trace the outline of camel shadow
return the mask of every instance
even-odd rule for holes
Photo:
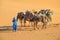
[[[15,31],[33,31],[34,30],[33,27],[25,26],[27,27],[22,26],[24,27],[18,26],[17,30]],[[13,31],[13,30],[12,26],[0,26],[0,32],[9,31]]]
[[[27,25],[29,26],[21,26],[23,27],[19,26],[18,27],[16,31],[33,31],[35,29],[33,28],[35,27],[31,26]],[[0,26],[0,32],[9,31],[13,31],[13,27],[11,26]],[[60,27],[60,23],[56,24],[51,24],[47,26],[56,27]]]

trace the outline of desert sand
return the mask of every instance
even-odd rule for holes
[[[0,40],[60,40],[60,24],[58,25],[54,24],[52,25],[48,25],[46,29],[41,29],[41,26],[39,26],[39,31],[38,29],[34,30],[33,31],[33,27],[24,27],[26,28],[22,27],[20,29],[15,32],[14,32],[11,30],[0,30]]]
[[[60,8],[59,7],[60,7],[60,0],[0,0],[0,26],[12,26],[12,19],[13,17],[16,17],[18,12],[21,12],[22,11],[25,12],[26,10],[30,10],[32,12],[33,9],[38,11],[42,9],[51,9],[53,11],[52,20],[51,22],[49,22],[49,24],[50,26],[47,26],[47,29],[41,29],[41,27],[39,26],[40,29],[39,30],[32,30],[33,31],[25,30],[25,31],[19,30],[17,32],[13,32],[12,30],[8,30],[7,31],[5,30],[5,31],[3,30],[3,31],[0,31],[0,40],[60,40],[60,26],[56,26],[56,24],[59,24],[60,23]],[[20,25],[20,23],[18,22],[18,25]],[[53,25],[52,27],[51,25]],[[51,25],[50,25],[51,24]],[[29,28],[28,29],[29,29]]]

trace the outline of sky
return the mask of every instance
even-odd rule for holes
[[[60,0],[0,0],[0,26],[7,26],[12,25],[12,18],[17,16],[17,13],[23,11],[21,12],[26,12],[24,11],[28,10],[32,11],[33,9],[37,11],[38,11],[42,9],[51,9],[53,12],[52,18],[52,22],[50,23],[60,23],[60,9],[59,11],[60,7],[59,9],[60,5]]]

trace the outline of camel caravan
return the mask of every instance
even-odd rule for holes
[[[38,22],[41,22],[43,24],[42,27],[42,28],[46,28],[47,23],[52,20],[52,16],[51,16],[53,12],[49,9],[43,9],[38,12],[36,11],[33,11],[33,14],[32,12],[28,10],[24,13],[25,12],[19,12],[17,15],[17,16],[16,20],[18,21],[19,20],[21,24],[21,28],[22,26],[23,28],[22,23],[24,23],[24,27],[26,27],[26,21],[30,22],[29,23],[33,22],[34,24],[33,28],[34,27],[35,30],[36,28],[39,29],[37,26]],[[14,23],[16,24],[18,24],[16,22]],[[15,29],[16,31],[16,26]],[[14,22],[14,20],[12,21]],[[13,19],[14,19],[14,18],[13,17]]]

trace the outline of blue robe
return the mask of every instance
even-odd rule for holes
[[[17,25],[18,27],[17,23],[17,19],[15,18],[13,18],[13,30],[17,30]]]

